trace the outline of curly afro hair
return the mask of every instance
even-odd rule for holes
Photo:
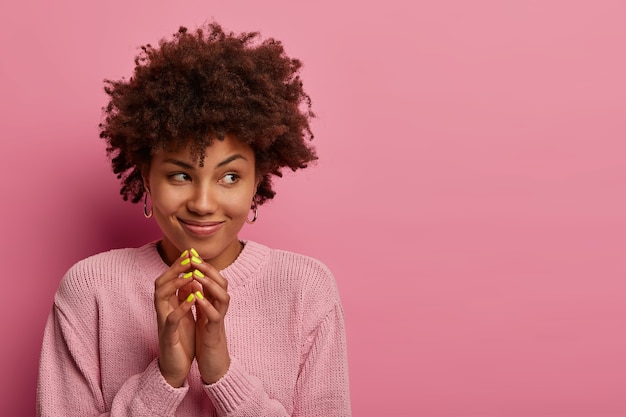
[[[100,125],[100,137],[107,141],[107,153],[111,160],[113,171],[122,182],[121,195],[134,203],[140,201],[145,192],[141,170],[148,167],[154,153],[162,150],[173,151],[191,143],[192,158],[202,165],[205,148],[215,139],[223,140],[226,134],[232,135],[251,146],[255,154],[256,168],[260,181],[254,200],[258,206],[275,196],[272,186],[272,176],[282,176],[281,169],[287,167],[294,171],[305,167],[317,158],[314,148],[308,143],[313,137],[309,122],[313,115],[310,98],[304,91],[299,75],[301,62],[286,55],[281,42],[271,38],[261,41],[258,32],[236,34],[232,32],[226,34],[219,24],[211,23],[191,33],[183,26],[169,39],[162,39],[157,48],[145,44],[135,59],[134,75],[128,80],[105,80],[105,91],[110,98],[107,106],[103,108],[104,120]]]

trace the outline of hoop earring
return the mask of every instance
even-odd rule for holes
[[[149,193],[150,192],[146,190],[144,199],[143,208],[143,213],[146,219],[147,219],[151,218],[153,214],[152,207],[151,205],[149,213],[147,209],[147,204]]]
[[[251,220],[247,218],[246,219],[246,223],[251,224],[255,223],[258,218],[258,208],[256,204],[255,204],[250,208],[254,210],[254,215],[252,219]]]

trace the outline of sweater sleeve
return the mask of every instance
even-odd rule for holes
[[[339,303],[322,320],[306,341],[307,350],[304,355],[297,382],[293,416],[301,417],[310,416],[323,416],[328,417],[351,416],[349,393],[346,344],[343,311]],[[205,386],[205,390],[214,404],[220,416],[239,417],[268,416],[289,416],[284,406],[279,402],[270,398],[264,390],[260,380],[246,372],[234,358],[226,375],[214,384]]]
[[[98,307],[94,296],[88,296],[83,283],[72,279],[73,269],[66,275],[56,296],[52,311],[47,322],[42,346],[37,393],[37,416],[173,416],[177,407],[184,398],[188,387],[173,388],[162,378],[156,358],[141,374],[134,375],[125,382],[113,398],[112,404],[106,404],[101,388],[98,337]]]
[[[351,416],[349,389],[347,355],[343,309],[340,304],[336,304],[334,309],[329,312],[314,332],[309,340],[309,348],[299,374],[296,390],[295,416],[317,416],[322,415],[330,417]]]

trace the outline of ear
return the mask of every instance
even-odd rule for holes
[[[255,184],[254,193],[252,197],[252,203],[251,207],[257,206],[256,205],[255,198],[257,194],[258,190],[258,188],[263,178],[262,176],[257,175],[256,177]]]
[[[263,179],[263,175],[259,174],[256,175],[255,186],[255,195],[259,185]]]
[[[143,183],[145,189],[149,192],[150,187],[149,184],[149,167],[142,167],[140,171],[141,171],[141,175]]]

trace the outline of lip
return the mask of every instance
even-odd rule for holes
[[[218,222],[201,222],[189,220],[185,220],[179,219],[180,224],[189,232],[195,235],[204,236],[208,236],[213,234],[220,230],[223,225],[224,225],[224,221]]]

